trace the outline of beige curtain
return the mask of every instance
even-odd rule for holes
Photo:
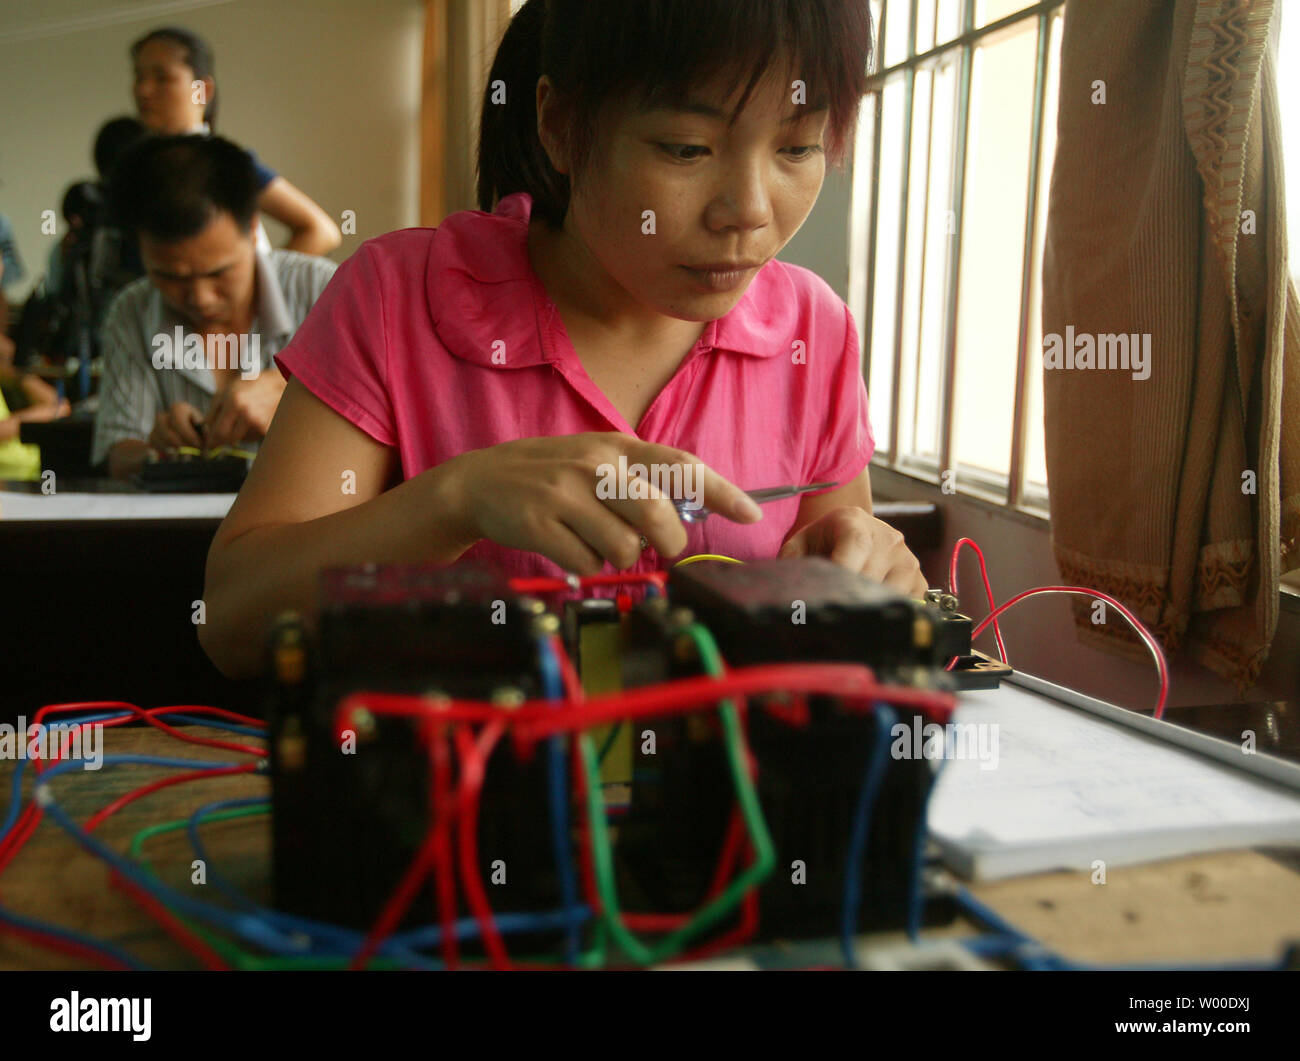
[[[425,0],[425,21],[421,129],[421,225],[437,225],[448,213],[475,207],[475,162],[479,108],[486,79],[497,45],[510,19],[510,0]]]
[[[1300,311],[1289,279],[1275,67],[1279,2],[1266,0],[1068,0],[1063,37],[1057,150],[1050,193],[1043,278],[1043,331],[1084,352],[1089,336],[1150,336],[1149,378],[1118,369],[1044,368],[1045,424],[1054,552],[1064,580],[1111,593],[1134,609],[1172,655],[1185,654],[1236,684],[1240,695],[1258,677],[1276,628],[1279,575],[1300,565]],[[1143,651],[1118,616],[1097,625],[1087,601],[1075,603],[1080,639],[1137,658]]]

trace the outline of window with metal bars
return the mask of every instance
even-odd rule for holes
[[[935,483],[946,491],[968,494],[1046,516],[1047,490],[1043,432],[1039,308],[1043,237],[1052,157],[1063,0],[871,0],[879,40],[876,67],[863,108],[854,161],[849,303],[859,324],[877,449],[873,463]]]

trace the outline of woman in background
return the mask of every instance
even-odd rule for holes
[[[150,32],[130,46],[135,74],[133,92],[140,120],[155,134],[214,133],[217,107],[214,55],[205,40],[181,28],[165,27]],[[292,232],[285,249],[320,255],[326,254],[341,244],[341,232],[336,224],[315,201],[253,156],[261,187],[258,202],[259,210],[287,226]],[[203,94],[195,93],[195,82],[203,82]]]

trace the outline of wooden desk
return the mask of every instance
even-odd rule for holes
[[[168,938],[129,897],[111,887],[108,867],[81,847],[47,816],[26,846],[0,878],[0,900],[5,908],[116,943],[150,967],[197,968],[198,964]],[[94,834],[122,852],[138,830],[182,816],[213,800],[269,795],[269,779],[238,774],[177,786],[130,804],[105,822]],[[222,871],[257,900],[269,900],[269,819],[252,818],[214,824],[204,834]],[[174,771],[125,765],[93,772],[74,771],[51,782],[61,807],[79,823],[122,794]],[[177,741],[151,728],[104,730],[105,754],[143,754],[211,761],[243,761],[252,757]],[[220,901],[212,884],[203,887],[190,884],[191,853],[183,830],[150,840],[145,851],[162,879],[171,885],[196,892],[202,900]],[[0,969],[71,969],[87,967],[76,960],[38,947],[9,934],[0,934]],[[2,762],[0,776],[5,810],[14,762]],[[204,736],[230,737],[221,731],[196,726],[183,729]],[[31,764],[25,772],[25,800],[30,794]]]
[[[1276,959],[1288,941],[1300,941],[1300,856],[1240,851],[1110,870],[1106,886],[1093,885],[1086,873],[1053,873],[972,887],[976,897],[1040,942],[1079,961],[1116,964],[1152,962],[1210,963]],[[0,880],[0,894],[7,909],[111,940],[154,967],[193,968],[196,962],[163,935],[129,898],[111,889],[105,865],[83,851],[48,818]],[[122,851],[139,829],[191,814],[198,806],[217,800],[269,795],[268,779],[239,776],[210,779],[172,788],[133,803],[103,824],[95,835]],[[269,902],[269,818],[253,817],[204,826],[204,839],[214,866],[258,902]],[[119,795],[161,775],[160,771],[135,766],[66,775],[53,781],[61,806],[80,822]],[[183,744],[151,729],[105,730],[105,751],[111,754],[141,753],[200,759],[241,760],[244,756]],[[215,899],[215,888],[190,884],[191,851],[183,831],[150,839],[145,851],[165,882]],[[81,967],[76,961],[0,933],[0,969],[65,969]],[[960,922],[924,934],[930,940],[977,934],[972,926]],[[903,940],[900,932],[867,937],[867,947],[894,947]],[[0,762],[0,792],[7,793],[13,762]],[[821,945],[822,960],[838,962],[833,945]],[[210,735],[219,731],[187,726],[187,731]]]

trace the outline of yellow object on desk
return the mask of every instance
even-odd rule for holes
[[[16,437],[0,444],[0,480],[17,480],[26,481],[40,479],[41,463],[39,446],[23,443]],[[12,415],[2,394],[0,392],[0,422]]]
[[[177,455],[213,459],[228,456],[238,457],[250,461],[255,459],[256,454],[251,451],[231,446],[222,446],[206,451],[195,447],[183,446],[176,449]]]

